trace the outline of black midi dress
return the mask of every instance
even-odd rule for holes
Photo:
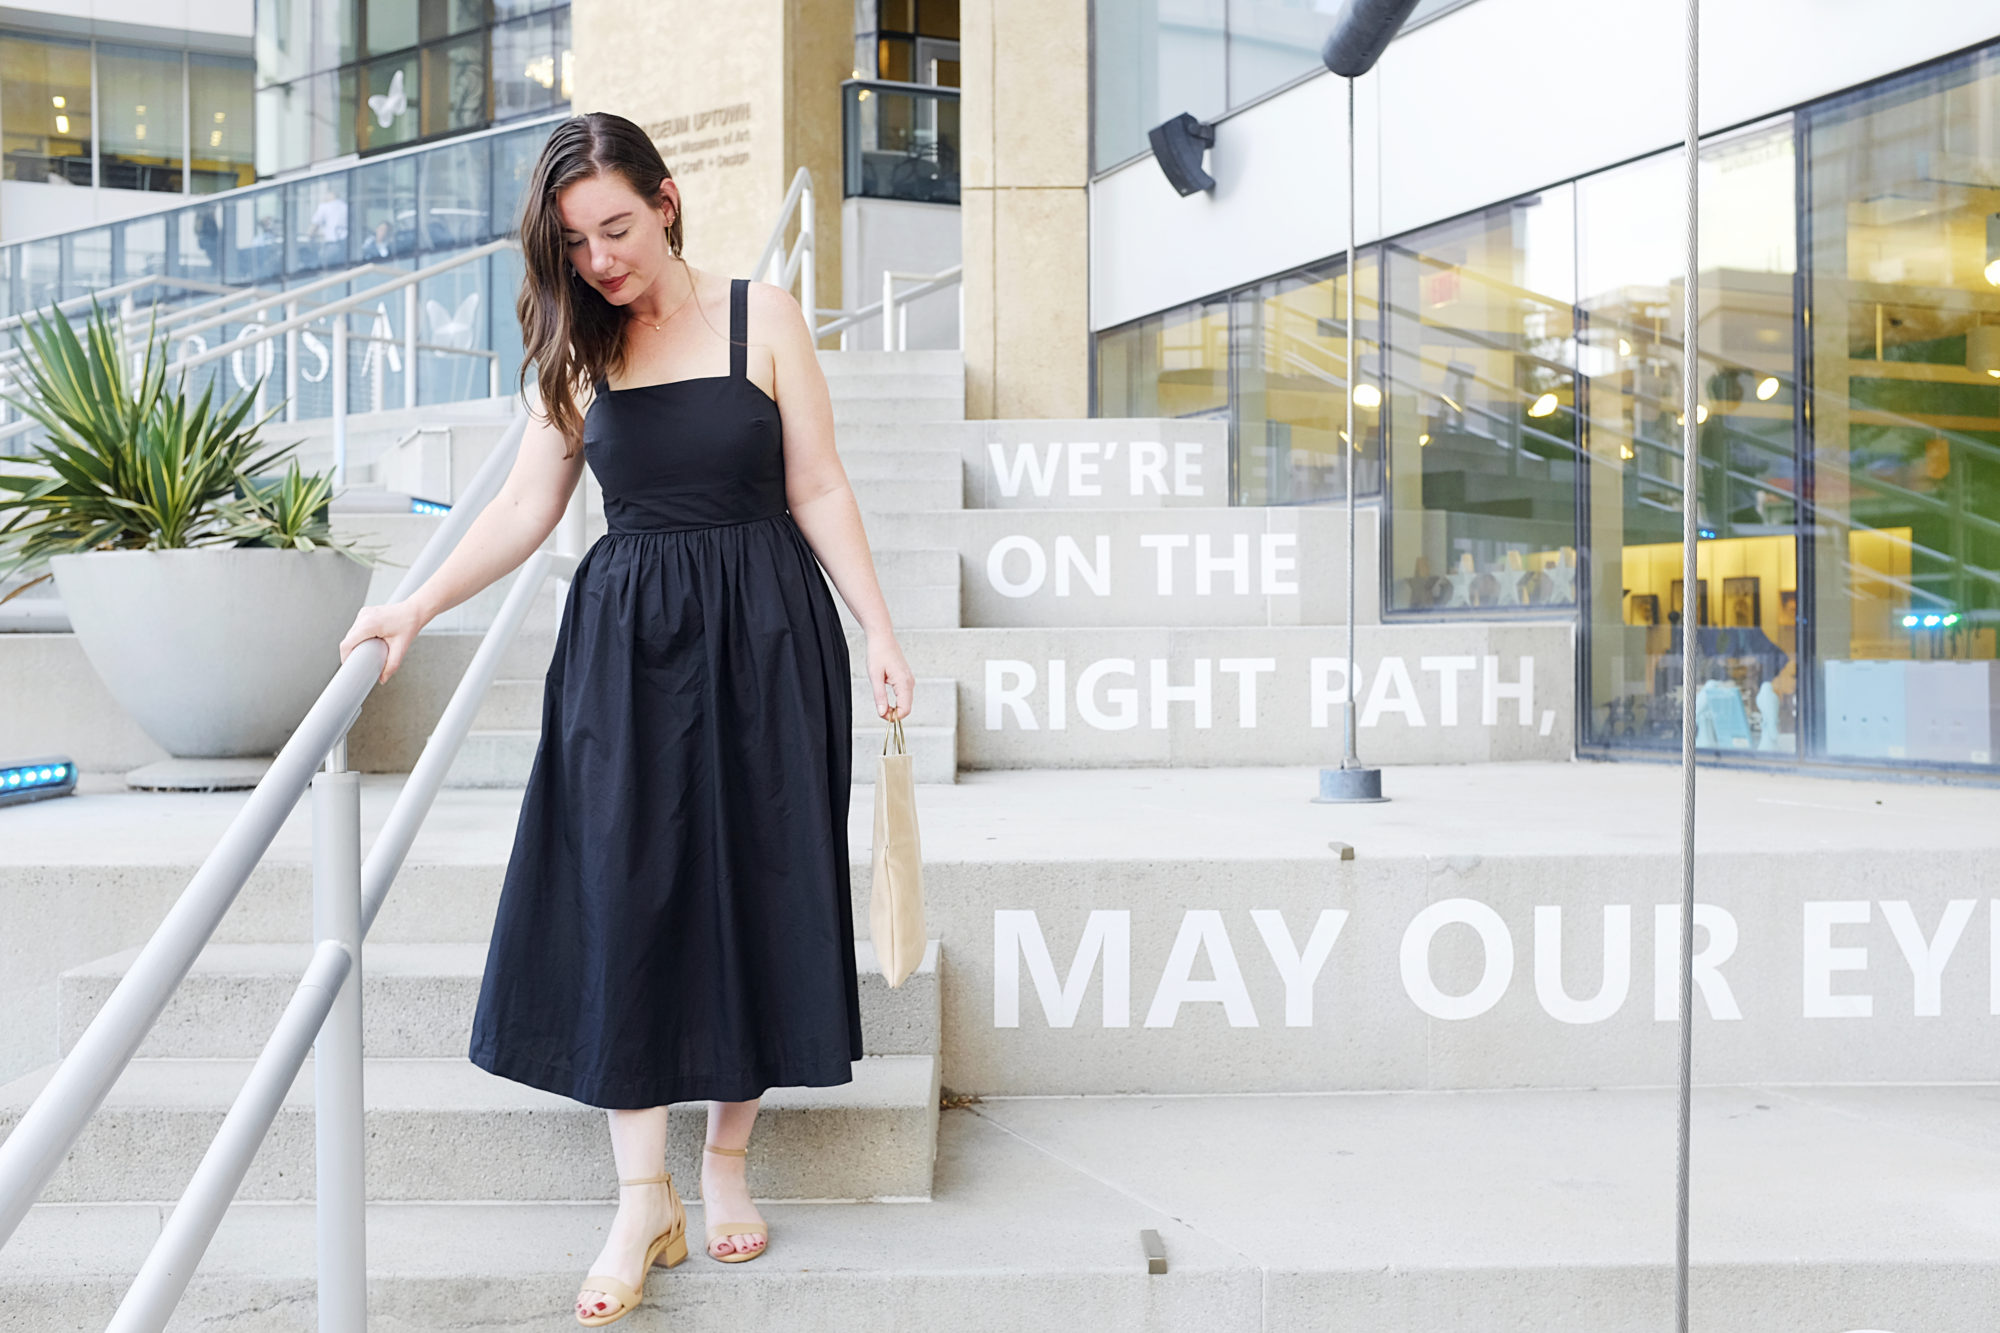
[[[584,458],[602,487],[609,531],[582,556],[569,589],[545,686],[540,742],[523,799],[474,1018],[469,1058],[491,1073],[602,1108],[642,1108],[695,1099],[746,1101],[773,1087],[848,1083],[862,1050],[848,852],[852,706],[849,651],[831,592],[810,547],[787,509],[779,408],[746,374],[748,282],[731,282],[730,374],[598,391],[584,417]]]

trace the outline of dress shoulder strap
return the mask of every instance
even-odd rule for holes
[[[747,378],[747,302],[749,281],[744,278],[736,278],[731,281],[730,304],[730,373],[731,378]]]

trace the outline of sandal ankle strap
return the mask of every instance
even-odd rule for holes
[[[704,1144],[705,1151],[728,1156],[747,1157],[747,1148],[729,1148],[711,1144]]]
[[[671,1172],[653,1176],[641,1178],[620,1178],[619,1185],[641,1185],[665,1183],[671,1183]]]

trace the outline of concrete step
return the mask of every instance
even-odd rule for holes
[[[901,547],[876,549],[871,554],[878,578],[885,588],[890,586],[957,585],[960,579],[961,565],[958,550],[940,545],[925,547]]]
[[[944,1113],[937,1188],[930,1202],[909,1205],[760,1203],[773,1253],[751,1263],[723,1265],[699,1253],[706,1217],[690,1205],[691,1259],[649,1275],[645,1304],[617,1327],[661,1333],[745,1333],[749,1330],[965,1329],[1012,1333],[1060,1327],[1163,1333],[1199,1328],[1231,1333],[1257,1329],[1262,1285],[1251,1262],[1133,1195],[1095,1181],[968,1110]],[[575,1327],[570,1304],[614,1214],[609,1168],[591,1178],[591,1203],[371,1203],[368,1210],[369,1326],[373,1333],[497,1332]],[[0,1258],[0,1333],[78,1333],[102,1330],[160,1228],[160,1210],[152,1205],[47,1205],[35,1208]],[[315,1219],[310,1203],[244,1203],[227,1214],[170,1328],[315,1333]],[[1149,1277],[1137,1237],[1140,1228],[1159,1229],[1170,1251],[1171,1274]],[[752,1138],[752,1161],[762,1148],[762,1120]]]
[[[1287,1097],[1005,1099],[942,1113],[933,1199],[914,1205],[762,1205],[772,1253],[751,1264],[722,1266],[703,1257],[649,1275],[644,1305],[620,1327],[667,1331],[951,1329],[1251,1333],[1537,1330],[1650,1333],[1669,1321],[1673,1303],[1673,1093],[1661,1091]],[[1805,1089],[1749,1086],[1696,1091],[1690,1313],[1701,1333],[1839,1332],[1990,1333],[2000,1294],[1994,1210],[2000,1167],[1990,1088]],[[589,1203],[372,1203],[369,1209],[370,1328],[377,1333],[554,1329],[571,1320],[570,1303],[613,1215],[608,1169]],[[0,1333],[69,1333],[101,1329],[162,1224],[157,1206],[49,1204],[34,1209],[0,1258]],[[171,1328],[308,1332],[314,1329],[315,1225],[310,1204],[241,1203],[228,1213]],[[1149,1276],[1139,1232],[1159,1232],[1168,1271]]]
[[[915,681],[915,708],[902,722],[906,733],[913,727],[955,727],[957,720],[957,681],[948,677],[919,677]],[[852,680],[853,709],[857,727],[877,731],[888,724],[876,715],[872,685],[861,676]],[[856,658],[856,666],[864,666],[863,660]]]
[[[844,441],[839,453],[843,468],[850,481],[887,479],[894,480],[941,479],[962,483],[964,468],[962,457],[934,448],[897,448],[851,447]]]
[[[310,945],[286,943],[218,943],[203,952],[138,1051],[141,1058],[254,1058],[272,1030],[309,958]],[[367,1054],[380,1058],[463,1058],[469,1046],[472,1018],[488,949],[484,942],[369,944],[364,953],[364,1038]],[[931,1055],[939,1050],[940,1011],[938,941],[930,941],[923,964],[900,987],[890,988],[879,971],[871,943],[863,939],[856,944],[865,1052],[874,1055]],[[62,1050],[67,1055],[139,952],[133,948],[63,972],[60,982],[59,1013]]]
[[[961,590],[955,578],[949,582],[927,586],[896,585],[883,581],[882,589],[892,622],[898,634],[909,629],[957,629],[961,623]],[[851,633],[860,633],[860,622],[836,593],[835,604],[842,624]]]
[[[544,677],[518,680],[496,680],[491,683],[474,720],[474,730],[536,730],[541,726],[545,685]]]
[[[940,478],[850,478],[850,484],[864,518],[872,514],[924,511],[958,511],[964,508],[963,483],[956,477]]]
[[[830,385],[871,376],[904,376],[914,378],[963,377],[964,354],[958,349],[925,349],[901,351],[886,351],[879,349],[855,349],[846,351],[821,351],[819,358],[822,370]]]
[[[910,424],[932,422],[949,422],[963,419],[963,404],[961,399],[885,394],[877,396],[835,397],[833,404],[836,429],[844,432],[848,427],[884,423]]]
[[[920,784],[956,783],[956,726],[912,726],[906,723],[902,728],[905,744],[912,757],[914,781]],[[884,753],[888,723],[872,719],[868,724],[855,729],[853,743],[853,781],[858,784],[871,784],[875,781],[878,757]]]
[[[615,1174],[603,1111],[488,1074],[463,1059],[369,1059],[364,1072],[368,1134],[367,1195],[372,1200],[567,1200],[596,1197]],[[762,1098],[748,1177],[753,1195],[776,1199],[910,1199],[930,1196],[939,1104],[939,1063],[930,1055],[870,1056],[853,1064],[854,1081],[831,1088],[772,1088]],[[42,1197],[47,1202],[162,1201],[178,1198],[250,1070],[250,1060],[151,1059],[134,1061],[78,1140]],[[237,1195],[243,1200],[299,1200],[313,1195],[312,1063],[307,1061]],[[671,1108],[667,1166],[689,1196],[698,1191],[698,1158],[706,1130],[707,1104],[687,1101]],[[0,1088],[0,1135],[9,1132],[56,1067],[52,1065]]]

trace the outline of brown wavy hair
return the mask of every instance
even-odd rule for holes
[[[572,116],[556,124],[534,166],[517,226],[525,275],[516,301],[524,351],[517,388],[525,391],[529,366],[534,365],[544,412],[565,438],[565,458],[574,455],[568,444],[581,436],[582,419],[575,400],[582,386],[624,370],[624,315],[578,275],[566,257],[557,197],[569,184],[614,171],[644,200],[655,201],[670,174],[658,150],[642,128],[628,119],[606,111]],[[682,215],[678,209],[665,231],[672,255],[682,255]]]

